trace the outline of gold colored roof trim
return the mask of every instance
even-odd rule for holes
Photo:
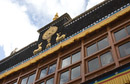
[[[7,72],[4,73],[0,75],[0,79],[1,79],[11,74],[12,73],[13,73],[26,67],[32,64],[45,57],[49,55],[62,48],[72,43],[76,40],[78,40],[83,37],[86,36],[86,35],[91,33],[94,32],[94,31],[99,29],[103,26],[104,26],[120,17],[121,16],[129,12],[130,12],[130,6],[126,8],[113,15],[101,22],[96,25],[93,26],[86,30],[71,38],[61,43],[47,51],[43,53],[38,56],[37,56],[30,60],[12,69]]]

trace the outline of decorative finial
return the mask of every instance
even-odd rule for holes
[[[11,53],[10,55],[14,54],[15,53],[16,53],[18,48],[15,48]]]
[[[56,13],[55,18],[54,16],[53,21],[57,19],[58,17],[59,19],[58,13]]]

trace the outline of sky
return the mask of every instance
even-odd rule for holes
[[[37,31],[39,29],[51,22],[55,14],[58,12],[59,16],[64,15],[62,14],[67,13],[73,18],[89,9],[95,5],[103,1],[104,0],[0,0],[0,60],[4,59],[4,58],[9,56],[12,51],[16,48],[19,50],[24,47],[28,45],[33,42],[38,40],[39,35]]]

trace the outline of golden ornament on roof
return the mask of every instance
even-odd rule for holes
[[[58,29],[59,28],[55,26],[52,26],[43,34],[42,38],[43,40],[47,40],[48,44],[47,43],[46,48],[50,47],[51,45],[50,40],[51,42],[51,37],[55,34]]]
[[[58,13],[56,13],[55,18],[54,16],[53,21],[57,19],[58,17],[59,19]]]
[[[39,45],[38,43],[38,48],[33,51],[34,56],[35,55],[41,51],[42,49],[42,41]]]

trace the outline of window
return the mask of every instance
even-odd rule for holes
[[[129,35],[130,35],[130,25],[126,27]]]
[[[72,64],[70,63],[71,61],[71,57],[66,57],[68,58],[63,59],[62,64],[62,68],[66,66]]]
[[[108,43],[108,39],[106,38],[98,42],[98,49],[100,50],[108,46],[109,44]]]
[[[41,83],[39,84],[46,84],[43,82]]]
[[[53,84],[54,82],[54,78],[49,78],[51,79],[46,80],[46,82],[44,81],[40,83],[37,84]]]
[[[115,37],[116,41],[120,40],[125,37],[127,36],[125,29],[121,29],[123,30],[120,30],[116,32],[115,33]]]
[[[112,62],[113,62],[113,58],[112,57],[111,52],[108,52],[102,55],[101,56],[101,62],[102,66],[104,66]]]
[[[29,76],[22,79],[21,84],[32,84],[34,80],[35,76],[35,74],[33,74]]]
[[[74,79],[80,76],[80,66],[78,66],[71,69],[72,70],[68,70],[65,72],[61,73],[60,78],[60,84],[63,84],[69,81],[70,80]],[[72,73],[71,74],[71,75],[68,74]]]
[[[28,84],[34,83],[33,82],[35,77],[35,74],[34,74],[30,76],[28,80]]]
[[[101,67],[99,66],[104,66],[108,64],[113,62],[113,60],[111,52],[107,52],[99,56],[99,58],[97,57],[93,59],[88,61],[88,71],[91,72],[97,70],[99,68]],[[101,62],[101,63],[100,64],[100,62]]]
[[[70,55],[72,56],[67,57],[62,60],[62,68],[69,65],[74,63],[80,60],[80,52],[77,52],[77,53]]]
[[[47,80],[46,84],[53,84],[54,78],[50,78],[52,79]]]
[[[130,42],[128,42],[124,44],[120,46],[119,45],[119,49],[120,57],[128,56],[130,53]]]
[[[99,68],[99,62],[98,58],[95,58],[93,59],[88,62],[89,72],[93,71]]]
[[[127,27],[117,31],[114,33],[115,37],[115,40],[118,41],[124,38],[129,35],[130,35],[130,25],[128,26]]]
[[[24,78],[24,80],[23,78],[21,84],[28,84],[27,81],[28,78]]]
[[[74,63],[80,60],[80,52],[73,54],[72,57],[72,63]]]
[[[109,39],[105,38],[101,40],[96,43],[92,44],[91,46],[87,47],[87,56],[89,56],[98,51],[99,50],[100,50],[108,46],[109,45],[108,40]]]
[[[69,71],[65,71],[67,72],[62,73],[60,77],[60,84],[64,84],[64,83],[69,81]]]
[[[88,56],[96,52],[97,50],[96,46],[97,48],[96,44],[94,44],[90,46],[87,48],[87,54]]]
[[[54,72],[55,72],[56,66],[56,64],[54,64],[50,66],[49,69],[48,74],[50,74]]]
[[[45,76],[50,74],[54,72],[55,72],[56,66],[56,64],[53,64],[49,66],[48,64],[48,67],[41,69],[40,76],[40,78],[46,77]]]
[[[80,66],[77,67],[72,69],[71,76],[71,80],[80,76]]]
[[[43,68],[45,69],[42,69],[40,74],[40,78],[45,77],[47,73],[47,68]]]

